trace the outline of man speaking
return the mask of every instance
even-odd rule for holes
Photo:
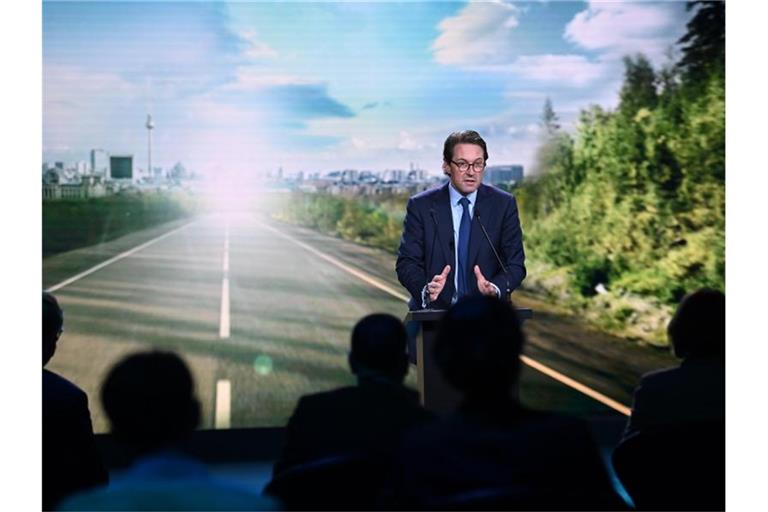
[[[396,265],[399,282],[411,293],[410,309],[446,309],[464,295],[488,295],[502,298],[519,286],[526,274],[521,230],[516,202],[512,195],[482,182],[488,155],[486,143],[476,131],[469,130],[450,134],[444,143],[442,168],[450,181],[442,187],[425,191],[409,199]]]

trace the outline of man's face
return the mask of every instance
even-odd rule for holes
[[[452,162],[443,162],[443,171],[449,176],[454,188],[462,194],[467,195],[475,191],[481,184],[483,175],[484,153],[481,146],[474,144],[460,143],[454,146]],[[459,166],[463,164],[474,164],[476,165],[470,167],[465,171],[460,170]]]

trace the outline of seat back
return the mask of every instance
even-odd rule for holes
[[[265,489],[265,493],[279,498],[288,510],[369,510],[374,508],[387,467],[384,463],[368,456],[353,454],[342,454],[308,462],[293,467],[275,476]]]
[[[690,424],[634,434],[623,440],[613,453],[613,464],[617,475],[639,509],[658,510],[723,510],[725,505],[725,422]]]

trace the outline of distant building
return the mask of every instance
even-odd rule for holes
[[[426,181],[426,171],[422,169],[414,168],[413,169],[413,165],[410,171],[409,171],[407,176],[407,180],[413,182],[421,182]]]
[[[133,181],[133,155],[112,155],[109,157],[110,163],[110,178],[114,180],[124,180]]]
[[[522,165],[501,165],[497,166],[488,166],[485,171],[484,182],[494,185],[505,184],[518,184],[522,182],[524,173]]]
[[[109,163],[109,157],[106,151],[99,149],[91,149],[90,155],[91,173],[97,175],[104,177],[106,179],[108,175]]]
[[[58,184],[61,180],[60,171],[55,168],[48,168],[43,175],[43,180],[44,184]]]
[[[345,183],[353,183],[358,181],[359,171],[352,169],[347,169],[342,172],[341,182]]]
[[[387,169],[382,172],[382,181],[386,183],[399,183],[404,181],[407,177],[407,171],[400,169]]]
[[[105,196],[107,191],[104,182],[100,176],[87,175],[83,177],[79,183],[60,183],[57,181],[44,181],[42,193],[44,200],[51,200],[84,199]],[[48,173],[55,173],[55,170],[49,170]]]

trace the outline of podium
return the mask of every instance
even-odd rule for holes
[[[428,310],[410,311],[405,318],[406,322],[412,321],[418,323],[421,327],[416,342],[416,352],[417,384],[422,406],[431,411],[441,414],[449,413],[455,410],[459,403],[461,397],[459,392],[444,380],[433,357],[433,351],[438,325],[446,310]],[[521,323],[528,319],[533,318],[533,311],[528,308],[517,308],[516,311]]]

